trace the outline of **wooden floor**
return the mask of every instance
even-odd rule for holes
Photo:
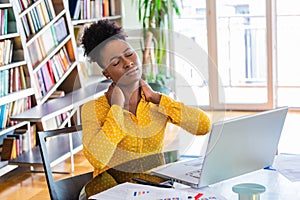
[[[49,200],[50,198],[44,173],[30,172],[30,169],[26,167],[18,167],[18,168],[6,174],[0,178],[0,199],[3,200]],[[75,154],[74,158],[75,164],[75,168],[74,173],[68,174],[55,174],[54,178],[58,180],[59,179],[78,174],[79,174],[94,170],[85,158],[82,152],[78,152],[80,153]],[[66,172],[70,171],[70,162],[71,161],[67,160],[53,168],[53,170],[58,171],[62,171]],[[42,168],[37,168],[34,170],[42,170]]]
[[[45,177],[43,173],[36,173],[30,172],[28,168],[18,167],[17,169],[4,175],[0,177],[0,200],[15,200],[19,199],[26,200],[37,200],[50,199],[46,182]],[[279,152],[290,153],[296,153],[300,154],[300,147],[299,143],[300,139],[300,129],[299,125],[300,119],[300,112],[289,112],[286,121],[283,131],[281,140],[279,146]],[[82,152],[80,152],[75,155],[75,172],[72,174],[84,173],[85,172],[92,171],[92,168],[88,162],[84,157]],[[70,171],[70,163],[67,159],[67,161],[60,164],[53,169],[59,171]],[[241,115],[249,114],[249,112],[235,112],[233,113],[228,113],[225,115],[229,118]],[[73,174],[66,175],[59,174],[55,174],[55,178],[58,179],[68,176],[70,176]]]

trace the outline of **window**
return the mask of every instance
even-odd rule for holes
[[[174,30],[179,33],[189,38],[201,47],[204,51],[208,53],[213,63],[216,63],[217,71],[213,71],[211,66],[208,67],[209,75],[208,80],[197,77],[193,70],[193,66],[185,67],[189,65],[187,61],[176,59],[176,71],[188,81],[178,81],[181,83],[176,83],[176,88],[180,91],[189,86],[197,88],[196,99],[201,99],[201,105],[211,104],[208,91],[204,96],[200,89],[206,81],[209,81],[210,86],[217,90],[214,103],[224,106],[229,109],[265,109],[280,106],[300,107],[300,80],[298,77],[300,73],[300,56],[297,55],[300,50],[300,2],[296,0],[279,0],[275,1],[269,0],[203,0],[199,1],[193,0],[181,0],[182,12],[180,17],[174,16]]]

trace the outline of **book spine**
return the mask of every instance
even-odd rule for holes
[[[29,14],[26,14],[28,25],[29,23],[30,33],[31,34],[35,34],[36,32],[36,28],[32,18],[32,15],[30,14],[32,12],[27,13]]]
[[[103,8],[103,17],[108,17],[110,15],[109,10],[109,0],[102,0]]]
[[[22,20],[23,27],[26,37],[28,37],[31,33],[31,27],[29,25],[27,18],[27,16],[23,16],[22,18],[21,16],[21,22]]]
[[[47,62],[45,66],[48,70],[52,85],[54,85],[56,83],[53,70],[51,66],[50,66],[48,62]]]
[[[2,70],[3,76],[3,83],[2,81],[3,89],[3,96],[4,96],[8,95],[9,91],[9,81],[10,83],[9,78],[9,70],[4,70],[3,72]]]
[[[41,70],[38,70],[36,75],[38,80],[41,91],[42,96],[45,96],[47,93],[44,83],[42,74]]]
[[[45,19],[46,24],[50,22],[50,17],[45,4],[45,1],[42,1],[40,4],[40,5],[44,19]]]
[[[8,33],[8,9],[4,9],[4,21],[2,22],[3,24],[3,33],[4,35]]]
[[[14,138],[4,138],[3,141],[2,151],[1,156],[1,160],[3,160],[3,161],[12,159],[14,156],[14,152],[16,147],[14,146],[16,145],[15,140]]]
[[[45,0],[44,0],[49,16],[50,20],[51,20],[56,16],[55,12],[52,2],[53,1]]]
[[[54,43],[56,46],[60,43],[59,42],[57,38],[56,33],[54,26],[52,26],[50,27],[52,35],[54,42]]]
[[[103,17],[103,7],[102,0],[95,0],[95,18],[99,18]]]

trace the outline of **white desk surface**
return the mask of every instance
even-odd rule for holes
[[[128,184],[122,184],[98,194],[91,199],[112,200],[110,199],[119,200],[128,200],[133,198],[137,200],[139,199],[144,200],[153,200],[153,197],[156,195],[160,197],[166,195],[170,196],[171,194],[177,196],[181,196],[177,193],[181,190],[189,191],[188,196],[194,196],[195,194],[202,193],[204,197],[200,197],[199,200],[206,199],[209,197],[216,197],[217,200],[238,200],[238,195],[232,191],[232,187],[237,184],[244,183],[253,183],[260,184],[266,187],[266,191],[260,195],[260,200],[300,200],[300,182],[292,182],[290,181],[277,171],[271,170],[265,170],[264,169],[253,172],[220,182],[204,188],[198,189],[189,188],[185,186],[179,184],[175,184],[175,188],[180,190],[174,190],[173,192],[167,191],[163,188],[152,187],[157,188],[152,190],[146,187],[151,187],[153,186],[142,186],[143,190],[150,190],[150,193],[155,192],[151,196],[147,195],[142,196],[144,195],[132,197],[132,189],[128,188]],[[133,187],[135,191],[140,191],[140,186]],[[179,198],[185,200],[189,198]],[[165,199],[163,198],[157,198],[160,199]]]
[[[218,194],[226,198],[231,200],[238,199],[238,195],[232,191],[232,187],[237,184],[244,183],[255,183],[260,184],[266,187],[266,191],[259,196],[263,200],[286,200],[290,199],[295,200],[300,200],[300,182],[292,182],[290,181],[277,171],[271,170],[259,170],[254,172],[253,172],[224,181],[221,182],[202,189],[196,190],[205,194],[205,191],[212,193]]]
[[[273,165],[276,166],[278,170],[268,170],[262,169],[233,178],[203,188],[197,189],[189,188],[186,186],[174,183],[175,188],[177,189],[189,191],[193,193],[203,193],[204,195],[220,197],[216,199],[238,200],[238,194],[232,191],[232,187],[238,184],[245,183],[254,183],[259,184],[265,186],[266,190],[265,192],[260,194],[260,200],[300,200],[300,181],[291,181],[287,178],[281,173],[278,171],[283,170],[289,171],[290,175],[295,175],[296,179],[294,180],[299,180],[300,168],[300,155],[282,155],[279,160],[277,156]],[[121,197],[118,194],[116,199],[125,200],[127,197]]]

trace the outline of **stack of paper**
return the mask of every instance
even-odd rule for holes
[[[193,200],[198,199],[196,200],[211,199],[218,199],[215,197],[210,195],[209,197],[204,194],[198,192],[194,192],[171,188],[163,188],[144,185],[131,183],[123,183],[105,191],[95,195],[88,198],[91,199],[112,200],[110,199],[119,200],[173,200]]]

